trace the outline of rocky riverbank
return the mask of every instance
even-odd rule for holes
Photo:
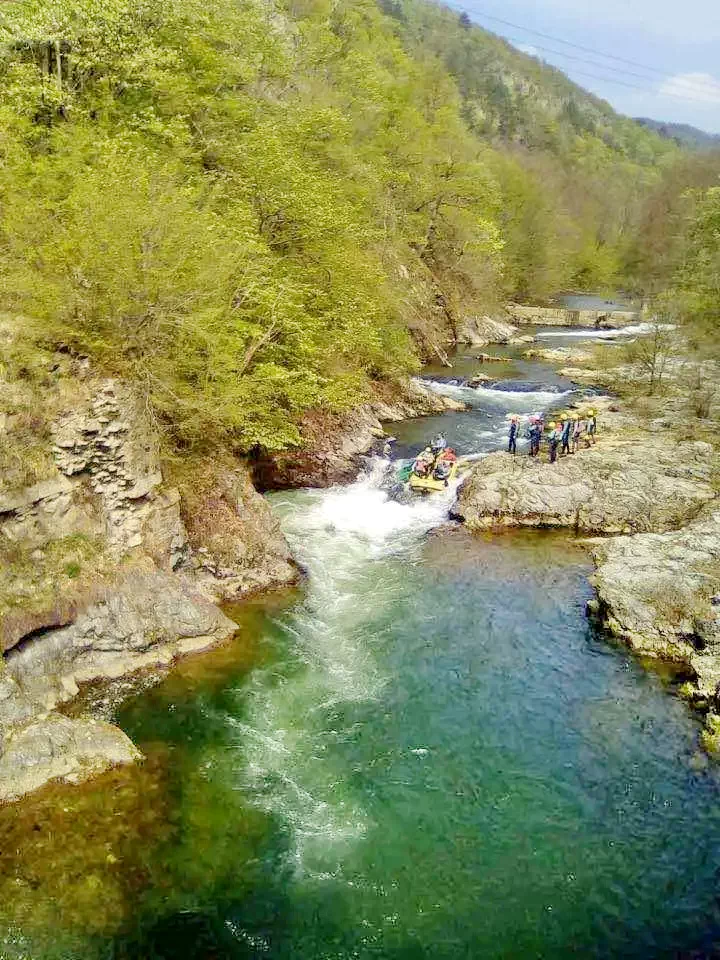
[[[239,461],[224,464],[204,491],[203,516],[193,514],[162,470],[151,426],[131,391],[117,380],[98,381],[89,376],[78,377],[75,397],[49,422],[44,479],[25,487],[6,487],[0,494],[0,560],[3,569],[0,604],[0,800],[12,799],[55,777],[79,780],[112,764],[134,760],[138,753],[119,729],[91,718],[68,719],[55,709],[76,696],[82,683],[118,678],[149,667],[166,667],[179,655],[207,648],[232,636],[236,628],[215,603],[298,578],[298,572],[267,502],[252,488],[247,467]],[[223,522],[222,542],[213,537],[212,520]],[[12,414],[6,421],[7,445],[14,443]]]
[[[253,467],[255,481],[260,489],[284,489],[308,486],[325,487],[354,479],[365,455],[381,446],[385,431],[382,424],[445,412],[463,412],[467,407],[462,403],[433,391],[416,379],[382,389],[378,387],[371,401],[344,414],[331,414],[319,411],[305,417],[301,425],[303,442],[300,448],[270,455],[266,454],[256,458]]]
[[[704,746],[720,755],[720,502],[717,484],[718,459],[711,443],[683,436],[682,419],[641,421],[635,413],[607,397],[592,401],[599,410],[600,431],[597,444],[559,460],[556,464],[500,453],[492,454],[476,465],[459,492],[454,514],[471,530],[529,527],[565,528],[581,534],[605,535],[586,541],[597,566],[593,581],[597,595],[588,610],[601,627],[639,655],[672,663],[677,674],[685,681],[680,692],[705,715]]]
[[[363,455],[382,442],[384,422],[465,407],[414,382],[378,387],[372,401],[343,415],[317,414],[306,419],[302,448],[250,464],[229,454],[207,460],[192,459],[162,464],[154,427],[133,391],[122,381],[96,378],[86,363],[36,349],[30,355],[38,370],[0,380],[0,430],[3,434],[3,469],[0,473],[0,687],[0,801],[13,800],[55,778],[80,781],[118,763],[134,762],[140,754],[120,729],[91,714],[72,718],[59,712],[89,684],[118,682],[141,671],[167,669],[178,656],[206,649],[231,637],[238,628],[217,605],[298,580],[299,572],[268,502],[257,492],[251,470],[269,487],[323,485],[354,478]]]

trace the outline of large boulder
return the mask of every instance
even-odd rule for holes
[[[686,681],[680,691],[704,713],[706,726],[700,739],[709,752],[720,753],[720,509],[713,503],[683,529],[659,534],[651,533],[617,537],[590,544],[597,567],[593,580],[599,598],[589,606],[606,630],[638,654],[674,663]]]
[[[507,322],[486,316],[478,317],[465,317],[459,326],[456,342],[473,346],[485,346],[491,344],[501,344],[508,343],[517,332],[517,327]]]
[[[693,518],[703,506],[716,496],[712,481],[713,450],[709,443],[691,441],[678,443],[664,436],[601,435],[598,445],[560,459],[554,465],[527,457],[498,453],[489,456],[476,465],[460,491],[454,513],[471,529],[485,529],[493,527],[564,527],[581,532],[615,534],[673,529]]]
[[[135,762],[142,756],[126,735],[117,727],[104,721],[92,719],[72,719],[56,714],[51,714],[33,721],[10,735],[0,750],[0,802],[16,800],[54,780],[77,783],[117,765]]]

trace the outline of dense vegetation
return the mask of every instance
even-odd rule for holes
[[[100,369],[130,377],[142,388],[170,444],[187,447],[228,441],[239,449],[295,443],[299,414],[311,407],[343,408],[363,396],[371,380],[407,372],[448,337],[464,312],[490,309],[507,296],[541,298],[562,287],[609,288],[634,276],[640,289],[647,273],[636,239],[646,200],[676,167],[677,148],[574,87],[561,73],[521,54],[447,10],[416,0],[274,0],[30,0],[5,5],[0,25],[2,101],[0,107],[0,294],[5,309],[23,317],[48,341],[94,358]]]

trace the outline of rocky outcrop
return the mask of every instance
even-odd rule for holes
[[[652,437],[602,434],[598,444],[551,464],[527,457],[496,453],[479,462],[460,491],[455,512],[471,530],[495,527],[566,527],[580,532],[613,534],[673,529],[693,518],[716,495],[711,482],[713,453],[711,445],[700,441],[677,443],[661,435]]]
[[[105,588],[103,595],[67,626],[46,630],[27,638],[4,656],[0,669],[0,800],[15,797],[56,777],[89,775],[117,762],[128,762],[139,756],[122,732],[107,723],[96,728],[97,735],[90,750],[91,730],[87,721],[75,721],[70,725],[51,710],[77,696],[80,685],[93,680],[119,678],[145,668],[167,666],[180,655],[208,648],[233,635],[237,626],[199,593],[186,576],[156,569],[149,558],[125,574],[124,579]],[[17,773],[19,761],[29,769],[19,778]]]
[[[76,783],[101,773],[112,766],[134,762],[142,756],[125,734],[116,726],[97,719],[71,719],[55,714],[34,721],[9,735],[0,754],[0,802],[14,801],[53,780]]]
[[[85,726],[71,727],[52,710],[76,696],[82,683],[119,678],[147,668],[165,667],[181,654],[202,650],[231,636],[237,628],[213,603],[221,599],[235,599],[258,589],[295,580],[298,574],[277,522],[265,500],[253,488],[247,466],[231,459],[211,466],[211,488],[203,488],[195,462],[186,469],[185,488],[209,495],[183,505],[179,490],[164,480],[152,430],[131,391],[118,381],[85,382],[76,406],[55,419],[52,426],[52,476],[25,488],[0,490],[0,692],[0,800],[18,795],[53,777],[77,777],[138,755],[120,731],[104,726],[91,751]],[[26,765],[33,775],[17,776],[18,763]]]
[[[473,346],[485,346],[491,344],[504,344],[509,342],[517,332],[517,328],[510,323],[492,318],[488,316],[480,317],[466,317],[459,326],[456,342]]]
[[[299,573],[279,524],[266,499],[255,490],[247,464],[226,459],[195,466],[191,476],[182,491],[182,512],[192,550],[191,562],[195,582],[207,597],[215,601],[232,601],[273,585],[289,584],[298,579]]]
[[[604,628],[639,654],[674,662],[691,682],[682,689],[685,695],[708,714],[708,729],[704,736],[706,745],[716,750],[720,748],[720,639],[720,509],[713,503],[682,530],[656,534],[640,534],[592,542],[591,548],[597,567],[593,580],[599,599],[591,605],[591,611],[599,616]]]
[[[5,727],[52,709],[76,696],[80,684],[95,680],[117,678],[147,667],[165,666],[181,654],[205,649],[231,636],[237,628],[217,607],[202,597],[187,576],[169,574],[154,567],[149,560],[126,572],[123,579],[107,588],[101,597],[68,626],[47,631],[26,641],[5,655],[0,681],[5,694],[0,701],[0,723]]]
[[[588,364],[592,362],[594,356],[586,349],[581,348],[563,347],[552,348],[536,346],[524,351],[525,358],[543,361],[555,365],[564,365],[573,363]]]
[[[416,379],[384,390],[378,390],[373,401],[342,414],[335,414],[319,411],[306,415],[301,424],[302,444],[298,449],[258,456],[254,464],[254,480],[262,490],[308,487],[324,487],[353,480],[360,469],[362,458],[378,445],[385,434],[381,421],[391,422],[453,410],[465,410],[465,405],[434,391]]]

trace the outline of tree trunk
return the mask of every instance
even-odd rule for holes
[[[61,54],[60,41],[56,40],[54,44],[55,52],[55,57],[56,75],[59,88],[62,90],[62,63]]]

